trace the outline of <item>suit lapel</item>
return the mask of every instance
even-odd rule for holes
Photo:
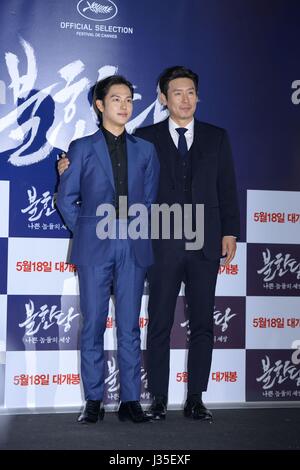
[[[192,166],[193,169],[192,174],[192,181],[194,180],[200,167],[199,163],[200,163],[202,158],[204,154],[203,151],[205,144],[205,132],[203,128],[203,127],[199,121],[195,120],[194,129],[194,136],[193,143],[191,148]]]
[[[173,162],[174,155],[177,151],[177,149],[170,134],[169,129],[168,118],[161,122],[158,129],[157,134],[157,146],[160,150],[158,153],[160,157],[160,164],[165,166],[168,170],[167,174],[169,175],[171,179],[174,186],[176,181],[175,169],[174,160]]]
[[[103,133],[99,130],[92,136],[93,138],[93,147],[96,155],[113,188],[115,190],[113,171],[110,157],[109,153]]]
[[[136,144],[136,139],[132,136],[130,134],[126,134],[127,156],[127,162],[128,184],[128,196],[129,198],[132,193],[133,195],[133,189],[134,177],[136,170],[136,161],[138,157],[138,147]]]
[[[198,154],[200,154],[200,159],[202,155],[202,151],[204,144],[204,140],[205,134],[202,126],[200,122],[195,119],[194,124],[194,131],[193,148],[194,146]]]

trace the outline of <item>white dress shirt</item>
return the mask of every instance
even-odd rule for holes
[[[193,118],[188,125],[184,126],[187,130],[185,134],[184,134],[186,139],[188,150],[189,150],[192,145],[194,137],[194,118]],[[169,131],[171,135],[173,141],[176,147],[177,149],[178,147],[179,135],[176,129],[180,127],[175,121],[170,118],[169,119]]]

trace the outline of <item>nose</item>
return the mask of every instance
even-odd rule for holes
[[[184,102],[188,102],[188,95],[184,93],[183,93],[182,97],[182,101]]]
[[[121,108],[123,109],[127,109],[127,102],[125,101],[121,101]]]

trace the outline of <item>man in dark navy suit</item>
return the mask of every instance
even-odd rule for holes
[[[96,133],[71,142],[68,154],[71,164],[61,177],[57,198],[57,205],[67,225],[73,233],[73,242],[70,262],[76,264],[79,277],[81,311],[83,315],[83,326],[81,334],[81,371],[86,403],[85,409],[78,419],[79,423],[93,423],[104,417],[103,399],[104,387],[104,339],[111,287],[113,283],[116,305],[116,314],[118,349],[118,362],[120,373],[120,396],[121,402],[118,413],[120,420],[129,419],[136,423],[149,420],[140,406],[141,370],[141,361],[139,316],[145,276],[147,268],[153,261],[151,239],[132,239],[127,232],[130,210],[133,205],[140,204],[145,208],[146,214],[145,223],[148,224],[148,212],[156,197],[159,173],[159,164],[154,146],[150,143],[126,133],[125,126],[132,113],[133,85],[121,76],[111,76],[97,83],[94,94],[94,106],[101,118],[101,126]],[[106,231],[105,215],[108,208],[112,210],[113,217]],[[128,213],[126,207],[120,203],[128,199]],[[110,231],[110,236],[104,236]]]
[[[202,402],[202,392],[206,391],[210,373],[213,345],[213,316],[215,289],[220,258],[224,256],[224,262],[227,266],[232,260],[236,251],[236,240],[239,235],[239,211],[235,177],[231,151],[227,133],[224,129],[198,121],[194,117],[198,99],[198,75],[181,65],[166,69],[161,75],[159,81],[161,103],[168,108],[170,116],[163,122],[136,130],[135,135],[153,143],[156,149],[160,163],[160,176],[157,203],[178,204],[183,208],[186,203],[193,206],[193,220],[196,205],[204,204],[204,244],[202,249],[188,249],[184,236],[178,239],[171,232],[171,238],[153,240],[155,263],[148,271],[149,289],[150,289],[148,310],[149,318],[147,345],[147,366],[149,386],[153,399],[149,414],[153,419],[165,419],[168,399],[170,348],[170,335],[174,319],[175,307],[182,280],[185,284],[185,294],[188,310],[190,334],[188,358],[188,387],[184,413],[186,417],[201,420],[212,420],[212,414]],[[67,158],[59,163],[60,172],[68,165]]]
[[[151,142],[155,145],[160,162],[160,180],[156,203],[181,204],[192,204],[194,216],[196,204],[204,204],[204,244],[202,250],[187,250],[186,239],[153,240],[155,262],[148,274],[150,292],[148,309],[149,319],[147,345],[147,365],[149,385],[153,398],[150,414],[154,419],[164,419],[166,415],[169,379],[170,335],[174,319],[175,307],[182,280],[185,282],[185,294],[188,310],[190,334],[188,358],[188,377],[187,398],[184,409],[185,416],[201,420],[211,419],[212,415],[202,402],[202,392],[207,389],[211,365],[213,342],[213,312],[216,281],[221,256],[225,257],[224,262],[229,265],[236,252],[236,239],[239,235],[239,211],[235,177],[229,141],[225,130],[199,121],[194,118],[198,97],[198,75],[181,65],[166,69],[161,75],[159,81],[161,103],[168,108],[170,115],[168,119],[160,123],[135,130],[135,135]]]

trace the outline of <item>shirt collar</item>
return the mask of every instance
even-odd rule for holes
[[[116,136],[102,126],[101,125],[101,129],[104,135],[106,140],[110,143],[125,142],[126,131],[124,129],[123,133],[118,136]]]
[[[177,134],[176,128],[180,127],[173,119],[169,117],[169,130],[172,134],[172,132],[176,132]],[[184,126],[187,130],[186,134],[193,134],[194,130],[194,118],[185,126]]]

